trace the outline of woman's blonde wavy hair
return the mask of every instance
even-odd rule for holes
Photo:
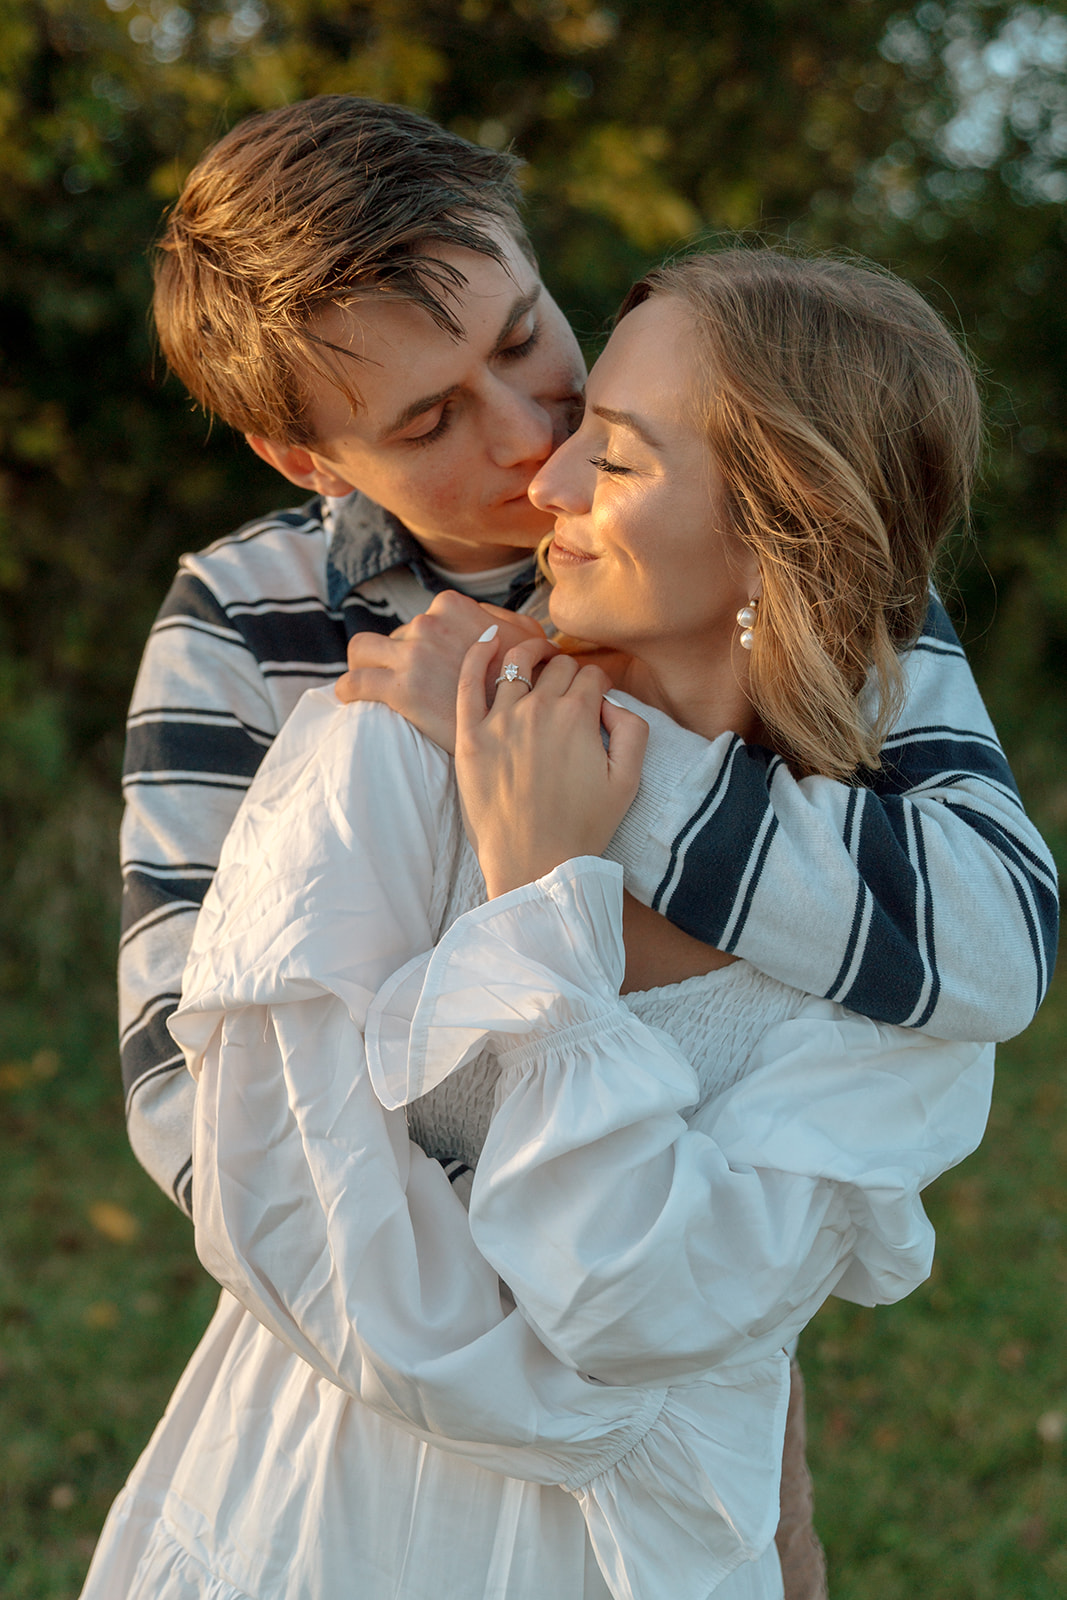
[[[880,766],[880,749],[905,697],[900,653],[916,640],[926,614],[935,555],[944,537],[967,511],[982,438],[977,386],[966,358],[943,320],[908,284],[877,268],[765,248],[737,248],[679,259],[652,272],[629,292],[618,318],[653,295],[682,299],[691,311],[701,372],[700,417],[726,494],[722,513],[758,562],[762,583],[750,662],[750,696],[768,735],[797,772],[843,778]]]

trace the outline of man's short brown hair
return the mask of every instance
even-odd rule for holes
[[[428,242],[462,247],[502,260],[501,227],[532,254],[519,218],[518,158],[475,146],[406,108],[340,95],[326,95],[246,118],[206,153],[190,175],[167,220],[156,254],[154,311],[160,344],[168,364],[203,407],[240,431],[291,444],[314,444],[308,417],[307,375],[324,374],[356,404],[359,393],[343,379],[334,351],[308,326],[318,311],[370,295],[387,294],[422,306],[440,327],[459,335],[449,302],[464,286],[462,275],[425,250]]]

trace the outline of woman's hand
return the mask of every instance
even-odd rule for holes
[[[350,639],[347,652],[348,669],[335,684],[336,697],[344,703],[371,700],[387,704],[448,752],[454,751],[457,684],[465,653],[491,622],[499,626],[494,648],[498,664],[509,647],[526,639],[544,640],[544,630],[533,618],[479,602],[452,590],[437,594],[427,610],[386,636],[370,632],[357,633]]]
[[[457,705],[456,772],[466,829],[477,854],[491,899],[538,878],[574,856],[602,853],[636,794],[649,729],[643,719],[603,699],[611,681],[598,666],[583,666],[542,639],[523,642],[506,650],[506,664],[516,667],[521,677],[493,685],[500,671],[497,638],[481,639],[467,652],[460,675]]]

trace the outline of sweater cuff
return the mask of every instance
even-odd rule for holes
[[[381,1104],[391,1109],[422,1096],[490,1045],[500,1054],[535,1033],[572,1027],[612,1012],[618,1005],[625,960],[622,932],[622,871],[618,865],[593,857],[580,857],[562,864],[546,876],[474,909],[456,920],[433,951],[406,964],[383,985],[371,1004],[366,1025],[367,1061],[372,1084]]]
[[[711,742],[674,722],[669,716],[615,690],[608,698],[642,717],[650,728],[638,793],[604,854],[608,859],[623,865],[626,889],[645,905],[650,905],[669,868],[674,842],[714,787],[736,735],[728,732]],[[694,786],[689,776],[699,768],[699,782]]]

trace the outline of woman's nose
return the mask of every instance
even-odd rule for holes
[[[591,484],[596,475],[576,434],[563,443],[549,458],[535,476],[528,491],[531,501],[538,509],[554,514],[578,515],[588,510],[591,502]]]

